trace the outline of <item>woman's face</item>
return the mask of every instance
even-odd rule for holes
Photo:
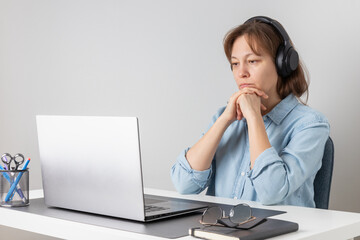
[[[234,78],[239,89],[246,87],[254,87],[262,90],[271,98],[280,99],[276,89],[278,78],[278,76],[275,65],[271,56],[264,52],[260,56],[255,54],[251,49],[247,42],[245,37],[241,36],[234,41],[231,57],[231,66],[232,64]]]

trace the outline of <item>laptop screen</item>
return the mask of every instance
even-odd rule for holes
[[[137,117],[100,117],[78,116],[36,116],[37,128],[45,202],[47,205],[131,219],[138,220],[144,220],[144,205],[138,122]]]

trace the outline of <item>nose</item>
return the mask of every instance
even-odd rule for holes
[[[242,64],[234,71],[236,71],[236,75],[241,78],[246,78],[250,76],[249,72],[247,68],[246,64]]]

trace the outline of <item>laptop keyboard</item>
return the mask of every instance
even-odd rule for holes
[[[151,212],[165,210],[169,209],[170,208],[161,207],[153,205],[145,205],[145,212]]]

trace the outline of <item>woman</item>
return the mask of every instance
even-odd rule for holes
[[[308,91],[308,86],[302,66],[286,32],[278,22],[266,17],[254,17],[232,30],[225,36],[224,43],[225,53],[229,61],[238,90],[230,98],[226,107],[219,109],[212,119],[209,129],[195,145],[181,153],[171,170],[172,181],[179,192],[185,194],[199,193],[208,187],[207,194],[217,196],[256,201],[266,204],[284,204],[315,207],[313,182],[316,174],[320,168],[325,144],[329,136],[329,123],[323,115],[302,103],[300,97]]]

